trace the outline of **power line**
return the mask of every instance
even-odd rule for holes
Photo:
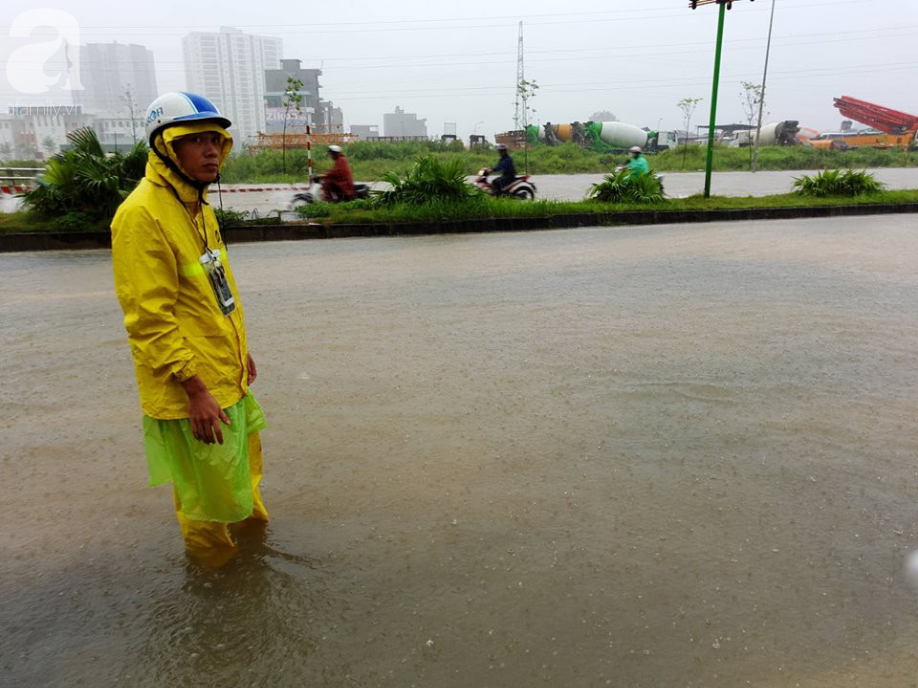
[[[655,46],[624,46],[600,48],[582,48],[534,49],[529,52],[552,55],[580,52],[624,52],[632,56],[635,50],[647,50],[654,56],[704,54],[710,52],[709,42],[700,41],[666,45],[671,48],[685,48],[704,46],[702,50],[685,50],[661,51]],[[874,39],[878,36],[863,36],[846,39],[834,39],[819,41],[810,40],[788,43],[792,39],[805,39],[813,37],[864,34],[882,31],[901,31],[885,38],[903,37],[918,34],[918,25],[903,27],[893,27],[842,32],[823,32],[785,36],[774,41],[785,47],[826,44]],[[493,64],[493,61],[481,62],[446,62],[374,64],[360,64],[344,67],[324,67],[322,72],[377,69],[398,69],[455,66],[476,66]],[[340,59],[359,60],[398,59],[402,60],[459,56],[505,57],[509,63],[511,53],[504,51],[500,52],[436,54],[405,56],[345,58]],[[737,45],[743,43],[762,43],[762,38],[743,38],[724,42],[735,46],[733,50],[757,50],[760,45]],[[158,65],[184,65],[184,61],[156,61],[157,72],[182,71],[183,67],[163,68]],[[529,62],[548,62],[582,60],[582,57],[554,57],[545,59],[533,58]],[[112,71],[118,70],[127,65],[146,65],[146,62],[128,61],[112,65]],[[94,61],[81,61],[82,66],[104,64]],[[324,62],[339,58],[323,58]]]
[[[305,35],[337,33],[354,33],[432,30],[462,30],[492,28],[506,28],[514,25],[509,23],[468,25],[451,27],[425,26],[380,29],[379,25],[418,24],[452,22],[518,20],[518,14],[478,19],[458,18],[402,20],[295,24],[239,24],[246,29],[282,28],[286,30],[277,32],[281,35]],[[108,25],[104,26],[81,26],[81,33],[85,36],[87,30],[117,32],[119,36],[132,35],[150,36],[155,35],[172,36],[177,30],[191,30],[196,33],[219,33],[213,30],[194,30],[210,28],[202,25],[176,25],[152,27]],[[536,18],[555,17],[586,16],[592,17],[609,14],[644,14],[666,12],[650,18],[654,19],[673,18],[685,18],[685,12],[670,13],[665,9],[629,9],[576,13],[557,13],[532,16]],[[584,19],[553,21],[531,21],[532,26],[550,26],[619,21],[624,21],[620,16],[606,19]],[[827,2],[790,5],[781,12],[851,4],[863,4],[862,0],[831,0]],[[326,28],[324,27],[365,26],[371,27],[364,29]],[[767,11],[750,8],[744,15]],[[10,26],[0,27],[0,31],[9,32]],[[110,35],[105,33],[91,33],[88,35]],[[145,33],[129,33],[130,29]]]

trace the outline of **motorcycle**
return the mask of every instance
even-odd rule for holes
[[[530,181],[530,176],[529,174],[515,177],[514,181],[503,188],[501,194],[525,200],[531,200],[535,198],[536,192],[536,187],[534,183]],[[491,172],[490,168],[485,168],[478,171],[478,176],[473,182],[475,186],[492,196],[496,195],[494,186],[488,181],[487,177]]]
[[[291,210],[300,205],[310,204],[317,202],[347,202],[343,199],[333,198],[328,198],[325,193],[322,184],[325,175],[313,175],[310,182],[310,186],[306,191],[301,191],[295,194],[290,206]],[[370,185],[365,183],[354,183],[354,198],[352,200],[369,198],[370,190]]]

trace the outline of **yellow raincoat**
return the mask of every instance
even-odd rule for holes
[[[117,211],[112,226],[113,258],[116,292],[123,309],[134,360],[143,413],[154,419],[175,419],[188,417],[188,399],[181,382],[198,374],[223,409],[237,403],[247,392],[247,348],[242,306],[214,212],[210,206],[202,203],[203,212],[194,217],[175,195],[188,205],[199,201],[199,191],[170,169],[150,150],[145,177]],[[219,252],[237,307],[228,317],[221,313],[210,283],[199,260],[207,246]],[[191,134],[218,130],[224,137],[223,163],[233,144],[229,133],[209,122],[167,128],[154,143],[177,162],[172,146],[174,139]],[[200,198],[206,202],[206,190]]]
[[[206,202],[206,191],[200,191],[173,171],[151,149],[144,178],[118,210],[112,224],[113,264],[116,292],[124,312],[144,416],[144,431],[151,484],[173,482],[176,512],[188,551],[202,562],[220,566],[238,551],[226,523],[248,519],[268,520],[258,487],[262,476],[262,456],[259,430],[265,426],[260,407],[248,392],[247,345],[241,302],[214,211]],[[197,374],[233,423],[224,429],[224,445],[205,445],[191,437],[188,397],[181,383]],[[173,142],[181,136],[216,131],[224,137],[221,167],[232,147],[231,134],[210,121],[171,126],[156,136],[153,144],[178,166]],[[222,313],[200,259],[206,248],[218,252],[237,307],[228,316]],[[200,202],[200,210],[193,216],[191,210]]]

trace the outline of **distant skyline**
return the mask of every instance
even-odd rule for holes
[[[129,6],[109,0],[71,0],[64,9],[78,21],[81,44],[116,41],[144,45],[154,53],[160,91],[186,88],[181,39],[195,31],[218,31],[223,26],[283,40],[285,58],[301,59],[305,68],[322,68],[322,96],[344,109],[345,124],[383,124],[383,114],[398,106],[427,120],[429,134],[441,135],[445,123],[455,122],[463,140],[472,132],[490,135],[513,127],[518,21],[524,21],[526,77],[539,83],[530,118],[533,123],[585,120],[596,110],[611,110],[621,121],[651,128],[682,129],[682,117],[675,103],[686,97],[703,98],[693,118],[693,126],[708,122],[717,8],[713,5],[690,11],[687,0],[618,0],[610,10],[585,5],[568,12],[545,0],[529,0],[520,16],[512,15],[509,6],[469,4],[466,12],[418,0],[291,6],[271,1],[249,3],[227,0],[217,9],[166,0],[155,5]],[[797,119],[803,127],[835,131],[843,118],[832,106],[833,97],[848,95],[918,114],[918,94],[905,86],[918,63],[911,43],[918,34],[918,3],[895,0],[777,0],[766,100],[766,121]],[[718,122],[744,122],[740,95],[743,81],[761,84],[771,0],[737,0],[727,17]],[[44,29],[26,37],[10,37],[10,23],[24,11],[48,6],[44,3],[26,2],[11,11],[0,29],[0,59],[5,65],[14,52],[58,35]],[[60,104],[69,94],[60,90],[27,95],[12,87],[5,71],[0,73],[0,106]],[[58,72],[64,61],[63,49],[52,59],[31,61],[36,78]],[[20,58],[12,67],[25,70]]]

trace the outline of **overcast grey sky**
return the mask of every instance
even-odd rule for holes
[[[535,123],[585,120],[597,109],[611,110],[625,123],[674,130],[682,125],[676,102],[685,97],[703,97],[692,124],[707,122],[718,10],[714,5],[691,11],[686,0],[610,0],[605,3],[567,3],[534,0],[524,3],[434,3],[424,0],[283,3],[272,0],[253,1],[127,3],[122,0],[73,0],[57,5],[43,0],[17,3],[12,13],[8,7],[0,31],[0,57],[5,65],[11,52],[37,38],[11,38],[9,22],[19,11],[54,6],[76,17],[82,43],[117,41],[145,45],[154,52],[160,91],[179,90],[186,87],[180,39],[191,31],[215,31],[222,25],[284,40],[284,57],[302,59],[304,67],[322,67],[323,96],[343,108],[346,124],[382,124],[382,114],[400,106],[426,119],[431,135],[441,134],[445,122],[457,122],[459,135],[465,139],[473,130],[490,135],[513,127],[518,21],[524,22],[526,76],[541,86],[532,102]],[[912,85],[918,61],[918,0],[777,0],[766,100],[767,121],[793,119],[818,130],[836,130],[842,119],[831,103],[834,96],[849,95],[918,114],[918,93]],[[718,122],[744,121],[740,95],[743,80],[761,84],[771,0],[737,0],[727,17]],[[45,104],[46,96],[22,96],[0,73],[0,105]]]

